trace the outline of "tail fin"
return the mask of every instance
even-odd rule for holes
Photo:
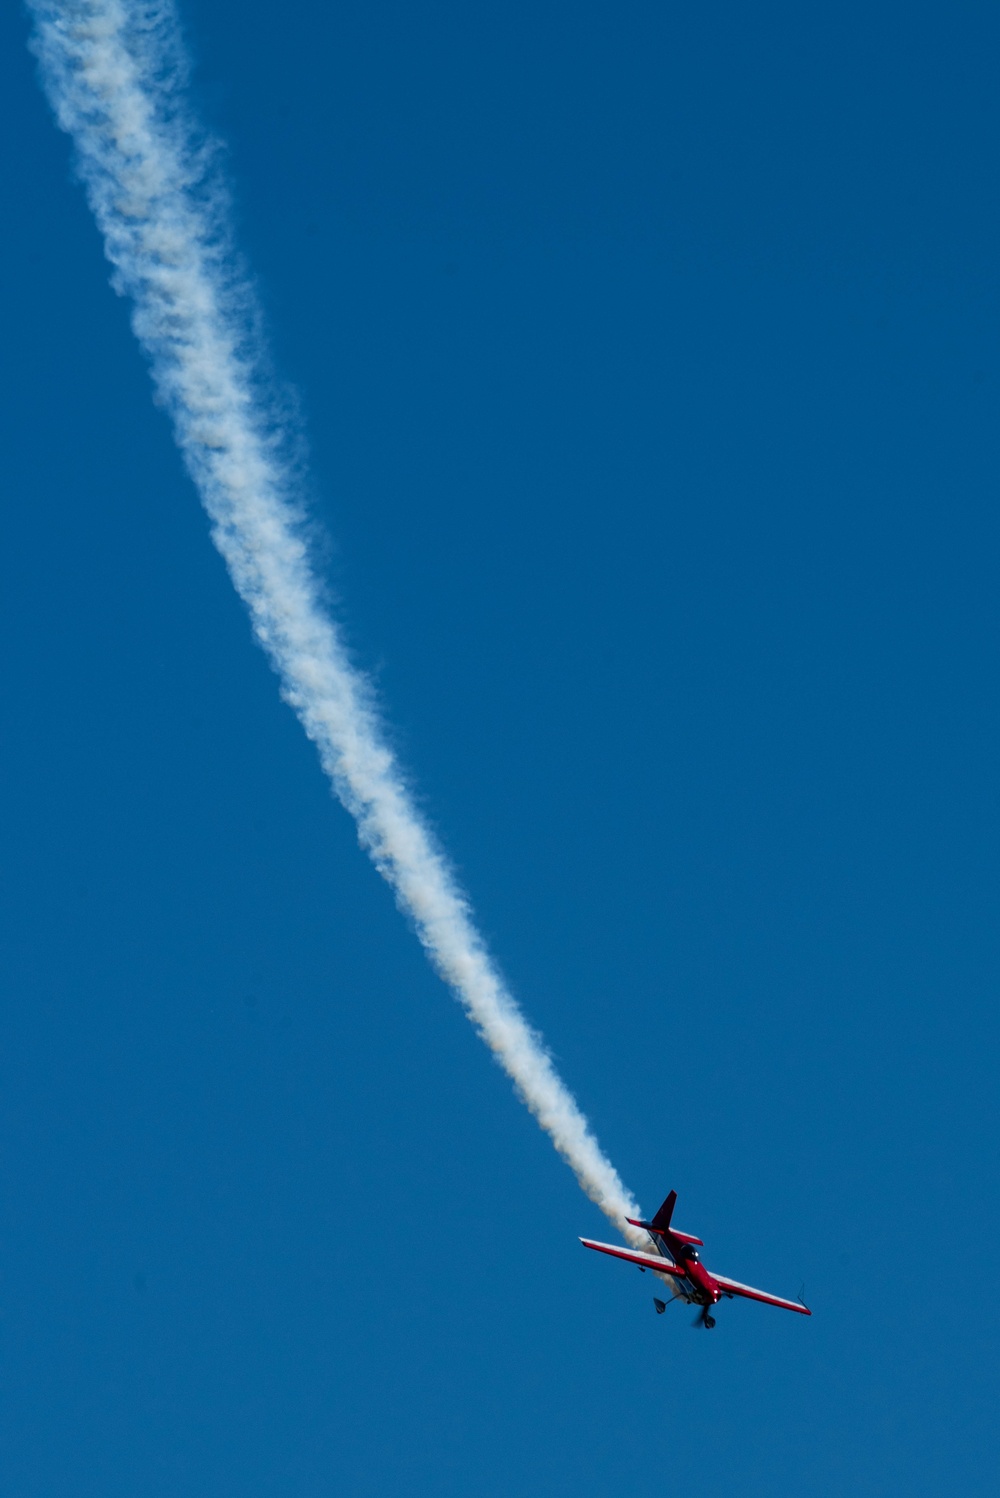
[[[686,1244],[704,1247],[703,1240],[695,1236],[674,1229],[670,1226],[677,1195],[676,1191],[672,1191],[660,1207],[651,1222],[639,1219],[625,1218],[633,1226],[644,1228],[649,1232],[661,1253],[668,1254],[661,1241],[668,1233],[671,1238]]]
[[[652,1219],[652,1226],[662,1232],[669,1230],[671,1220],[677,1197],[675,1189],[669,1194]]]

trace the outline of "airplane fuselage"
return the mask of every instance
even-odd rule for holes
[[[723,1292],[714,1278],[701,1262],[696,1249],[691,1245],[682,1241],[669,1231],[655,1236],[655,1240],[660,1251],[683,1270],[684,1278],[678,1287],[690,1302],[707,1306],[715,1304],[721,1299]]]

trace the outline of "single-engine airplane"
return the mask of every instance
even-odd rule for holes
[[[702,1263],[697,1249],[704,1246],[701,1239],[673,1228],[670,1224],[678,1193],[672,1190],[651,1221],[626,1219],[633,1226],[645,1228],[657,1252],[647,1253],[582,1238],[584,1246],[638,1265],[641,1270],[649,1269],[662,1276],[671,1276],[674,1292],[672,1299],[679,1299],[702,1307],[698,1322],[710,1330],[717,1324],[711,1311],[723,1296],[731,1299],[736,1295],[808,1315],[812,1312],[800,1301],[793,1301],[772,1295],[710,1271]],[[653,1297],[658,1315],[665,1311],[667,1302]]]

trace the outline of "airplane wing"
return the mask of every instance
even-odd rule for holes
[[[784,1299],[745,1285],[709,1270],[711,1277],[725,1293],[755,1300],[807,1315],[811,1315],[811,1311],[800,1302]]]
[[[618,1246],[580,1238],[581,1243],[588,1248],[637,1264],[640,1268],[649,1269],[655,1272],[683,1278],[684,1271],[660,1254],[637,1251]]]

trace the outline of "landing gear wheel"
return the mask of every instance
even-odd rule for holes
[[[704,1324],[707,1329],[714,1329],[716,1325],[716,1319],[707,1313],[704,1317]]]

